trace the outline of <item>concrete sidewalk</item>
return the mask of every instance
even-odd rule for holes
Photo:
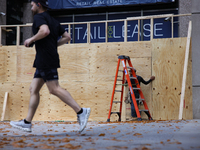
[[[142,121],[140,122],[136,121],[108,123],[106,122],[89,122],[85,130],[80,134],[76,131],[80,128],[77,122],[33,122],[33,131],[30,133],[24,132],[20,130],[14,128],[9,125],[9,122],[0,122],[0,149],[30,149],[28,150],[37,149],[54,149],[58,150],[71,149],[98,150],[103,150],[107,149],[118,150],[122,149],[133,150],[148,150],[153,149],[178,150],[176,149],[185,150],[200,150],[200,120],[184,120],[180,121],[173,120],[169,121]]]

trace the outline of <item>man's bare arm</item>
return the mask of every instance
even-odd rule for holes
[[[24,42],[24,45],[27,47],[29,47],[29,45],[36,41],[44,38],[50,34],[50,31],[48,26],[44,24],[45,25],[41,25],[39,28],[39,30],[37,34],[36,34],[32,37],[28,39]]]
[[[62,36],[58,41],[58,46],[60,46],[67,43],[67,42],[71,40],[71,38],[67,31],[65,31]]]

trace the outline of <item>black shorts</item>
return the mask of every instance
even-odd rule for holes
[[[53,69],[36,69],[34,76],[34,78],[41,78],[45,81],[43,82],[54,80],[58,80],[58,75],[57,68]]]

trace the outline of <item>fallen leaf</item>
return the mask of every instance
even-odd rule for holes
[[[136,134],[132,134],[135,136],[143,135],[140,133],[134,133]]]
[[[71,144],[65,144],[64,146],[65,148],[74,149],[79,149],[83,147],[80,145],[74,146]]]
[[[124,146],[109,146],[111,147],[106,147],[106,149],[113,149],[111,150],[116,149],[128,149],[128,147]]]
[[[101,133],[101,134],[98,135],[100,136],[105,136],[105,133]]]
[[[152,150],[144,146],[143,148],[142,146],[142,150]]]
[[[67,138],[65,138],[61,140],[63,141],[61,142],[69,142],[71,141]]]
[[[30,147],[34,145],[35,144],[30,143],[25,146]]]

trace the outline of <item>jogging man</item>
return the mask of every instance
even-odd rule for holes
[[[57,68],[61,67],[60,66],[59,56],[57,51],[57,47],[62,45],[66,43],[71,40],[70,36],[64,29],[57,20],[50,16],[47,11],[48,7],[48,0],[32,0],[31,3],[32,8],[31,9],[34,16],[34,20],[33,22],[32,29],[34,36],[28,39],[24,42],[25,47],[28,47],[35,42],[36,54],[35,60],[33,65],[36,69],[32,82],[30,86],[30,99],[28,113],[25,119],[17,122],[13,121],[10,122],[10,125],[25,131],[31,132],[31,126],[32,126],[31,122],[33,118],[37,108],[39,104],[40,97],[39,92],[43,85],[46,84],[50,93],[58,97],[65,103],[71,107],[77,114],[77,119],[79,123],[80,127],[79,132],[82,132],[86,126],[90,113],[90,108],[81,108],[71,96],[70,93],[59,86]],[[61,37],[58,41],[58,39],[61,35]]]

